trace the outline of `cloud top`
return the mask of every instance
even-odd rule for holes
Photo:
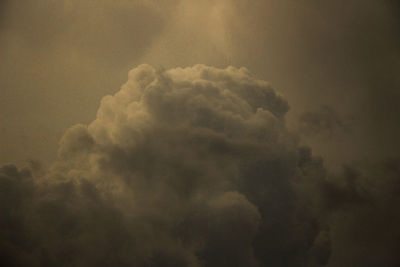
[[[365,240],[364,247],[371,250],[369,259],[373,262],[395,263],[396,239],[382,232],[390,217],[399,220],[387,203],[398,201],[396,196],[398,165],[396,161],[370,168],[350,166],[336,178],[327,174],[321,159],[312,156],[310,149],[298,145],[298,138],[286,130],[285,115],[289,108],[285,99],[266,82],[256,78],[247,69],[230,67],[222,69],[200,65],[186,68],[156,69],[149,65],[141,65],[129,72],[128,80],[117,93],[103,98],[94,121],[87,125],[76,125],[67,130],[60,142],[58,161],[48,170],[44,170],[36,163],[29,169],[18,170],[13,164],[0,167],[0,247],[3,252],[0,261],[3,265],[38,266],[291,266],[342,266],[353,262],[366,263],[357,248]],[[381,218],[367,223],[366,217],[381,213]],[[375,240],[384,245],[385,251],[376,251]],[[355,231],[358,236],[368,236],[361,240],[348,234]],[[394,223],[388,229],[393,233],[398,233]],[[345,255],[345,249],[352,251],[353,255]],[[375,176],[383,176],[382,180],[375,180]],[[375,226],[381,227],[371,234]]]

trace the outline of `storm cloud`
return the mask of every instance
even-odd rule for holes
[[[117,1],[37,0],[11,1],[0,1],[0,91],[0,264],[7,266],[371,266],[399,266],[399,218],[396,208],[399,204],[399,74],[399,5],[397,0],[344,0],[326,1],[302,0],[214,0]],[[283,93],[284,97],[261,79],[266,79]]]
[[[257,79],[244,68],[219,69],[202,65],[165,70],[154,68],[148,65],[142,65],[130,71],[128,81],[115,95],[103,97],[95,120],[87,126],[79,125],[71,127],[60,141],[59,159],[46,174],[36,175],[28,169],[18,170],[12,165],[3,166],[1,170],[2,193],[2,232],[3,262],[34,266],[52,265],[85,266],[108,265],[119,266],[272,266],[305,265],[310,258],[306,256],[318,233],[316,220],[300,212],[291,183],[300,175],[298,169],[300,159],[308,161],[299,152],[295,138],[285,129],[284,116],[289,107],[285,99],[266,82]]]
[[[245,68],[230,67],[222,69],[201,65],[186,68],[158,69],[148,65],[140,65],[129,72],[129,79],[116,94],[103,97],[94,121],[87,125],[78,124],[67,130],[60,141],[58,159],[49,170],[43,170],[38,163],[32,162],[32,168],[17,169],[14,165],[5,165],[0,169],[1,196],[0,245],[3,252],[0,261],[8,266],[323,266],[382,266],[398,266],[399,231],[398,226],[400,218],[393,207],[398,203],[399,163],[395,160],[373,165],[352,165],[335,175],[327,173],[321,158],[313,156],[310,149],[299,145],[298,137],[287,130],[284,117],[290,107],[285,98],[264,81],[258,79]]]

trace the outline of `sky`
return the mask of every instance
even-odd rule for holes
[[[400,82],[400,4],[394,0],[257,0],[184,0],[97,0],[7,0],[0,3],[0,155],[1,214],[0,249],[7,251],[0,261],[11,266],[97,266],[101,263],[112,266],[398,266],[400,259],[396,254],[400,246],[400,218],[394,209],[399,202],[400,174],[399,148]]]

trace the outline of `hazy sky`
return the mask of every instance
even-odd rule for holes
[[[398,204],[400,128],[400,6],[397,0],[201,0],[80,0],[7,0],[0,3],[0,164],[12,164],[1,168],[0,181],[12,189],[3,201],[17,199],[22,219],[6,212],[6,219],[0,222],[7,229],[0,236],[10,256],[0,260],[9,263],[22,256],[21,264],[52,264],[62,253],[65,264],[72,266],[96,266],[99,262],[93,255],[107,249],[108,237],[99,237],[105,232],[130,245],[109,245],[120,254],[105,256],[112,266],[233,266],[231,262],[223,262],[224,254],[237,254],[235,261],[245,266],[356,266],[398,266],[400,260],[395,254],[399,247],[399,229],[387,221],[400,219],[389,206]],[[51,245],[75,219],[79,231],[77,243]],[[42,236],[41,231],[50,225],[60,210],[66,212],[65,225]],[[22,234],[27,234],[46,255],[28,249]],[[246,235],[229,238],[229,233],[242,225],[248,230]],[[82,248],[98,242],[99,250],[84,250],[81,262],[76,260]],[[65,198],[83,207],[77,210],[58,203]],[[377,214],[379,218],[356,231],[356,225]],[[25,226],[23,216],[32,216],[37,226]],[[95,223],[96,211],[86,212],[92,208],[99,211],[104,221]],[[63,189],[53,179],[72,185],[71,189]],[[165,211],[163,203],[167,198],[173,211]],[[218,219],[230,226],[225,231],[219,227]],[[86,236],[87,224],[98,226]],[[233,210],[243,215],[243,221],[238,221]],[[7,227],[17,221],[20,225],[14,230]],[[117,222],[106,221],[117,213]],[[25,182],[34,176],[41,182]],[[275,180],[264,181],[264,176],[273,176]],[[181,203],[193,195],[186,207]],[[30,165],[30,171],[16,168]],[[137,259],[130,258],[129,253],[141,256]],[[211,229],[203,226],[210,219]],[[212,238],[216,232],[220,235],[217,241]],[[193,175],[195,182],[184,179]],[[110,185],[103,181],[109,175]],[[122,227],[130,234],[116,230]],[[283,233],[281,238],[273,232]]]
[[[245,66],[259,77],[270,82],[288,98],[291,108],[288,117],[290,123],[294,123],[300,114],[328,105],[344,116],[353,117],[353,136],[340,139],[313,141],[319,152],[336,159],[337,155],[332,150],[348,149],[348,154],[365,155],[364,147],[381,154],[398,152],[393,145],[400,133],[397,121],[399,92],[399,69],[398,4],[394,1],[315,1],[311,0],[291,1],[238,1],[232,0],[206,1],[75,1],[2,1],[0,27],[0,41],[2,62],[0,71],[1,97],[1,162],[22,162],[30,159],[49,160],[54,158],[58,140],[69,126],[76,123],[88,123],[93,117],[102,96],[116,92],[125,81],[128,70],[142,63],[165,67],[186,66],[201,63],[220,67],[233,66]],[[336,143],[332,148],[324,143]]]

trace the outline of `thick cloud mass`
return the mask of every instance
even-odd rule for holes
[[[387,208],[387,203],[398,202],[395,191],[390,195],[383,194],[388,187],[373,178],[375,174],[387,177],[397,189],[399,169],[396,163],[388,164],[390,173],[369,171],[359,176],[351,167],[339,178],[328,178],[320,160],[312,157],[309,149],[297,146],[297,138],[286,131],[284,117],[289,105],[267,82],[256,79],[244,68],[219,69],[202,65],[181,69],[158,70],[148,65],[142,65],[130,71],[128,81],[115,95],[103,97],[95,120],[87,126],[75,125],[68,130],[60,142],[59,159],[49,171],[41,171],[37,168],[19,170],[10,164],[0,169],[1,201],[0,233],[1,263],[6,266],[270,266],[379,266],[373,263],[385,262],[385,266],[396,266],[395,253],[399,238],[388,235],[370,234],[377,226],[397,234],[396,225],[384,226],[388,218],[399,220],[395,213]],[[376,240],[385,246],[367,260],[360,253],[377,249]],[[381,212],[383,217],[367,223],[363,222],[376,212]],[[351,265],[352,253],[359,264]],[[349,235],[355,228],[356,239]]]
[[[307,174],[303,176],[308,181],[297,183],[297,192],[303,195],[301,199],[309,202],[320,222],[321,231],[319,235],[323,233],[322,240],[315,240],[330,248],[331,253],[328,266],[399,266],[400,260],[398,253],[400,246],[400,236],[399,227],[400,219],[397,208],[400,202],[399,196],[400,182],[400,163],[398,159],[389,159],[376,163],[358,163],[351,166],[345,166],[340,174],[323,179],[318,178],[322,173],[317,171],[313,165],[307,167],[311,162],[307,163],[303,169]],[[324,227],[328,233],[324,233]]]

